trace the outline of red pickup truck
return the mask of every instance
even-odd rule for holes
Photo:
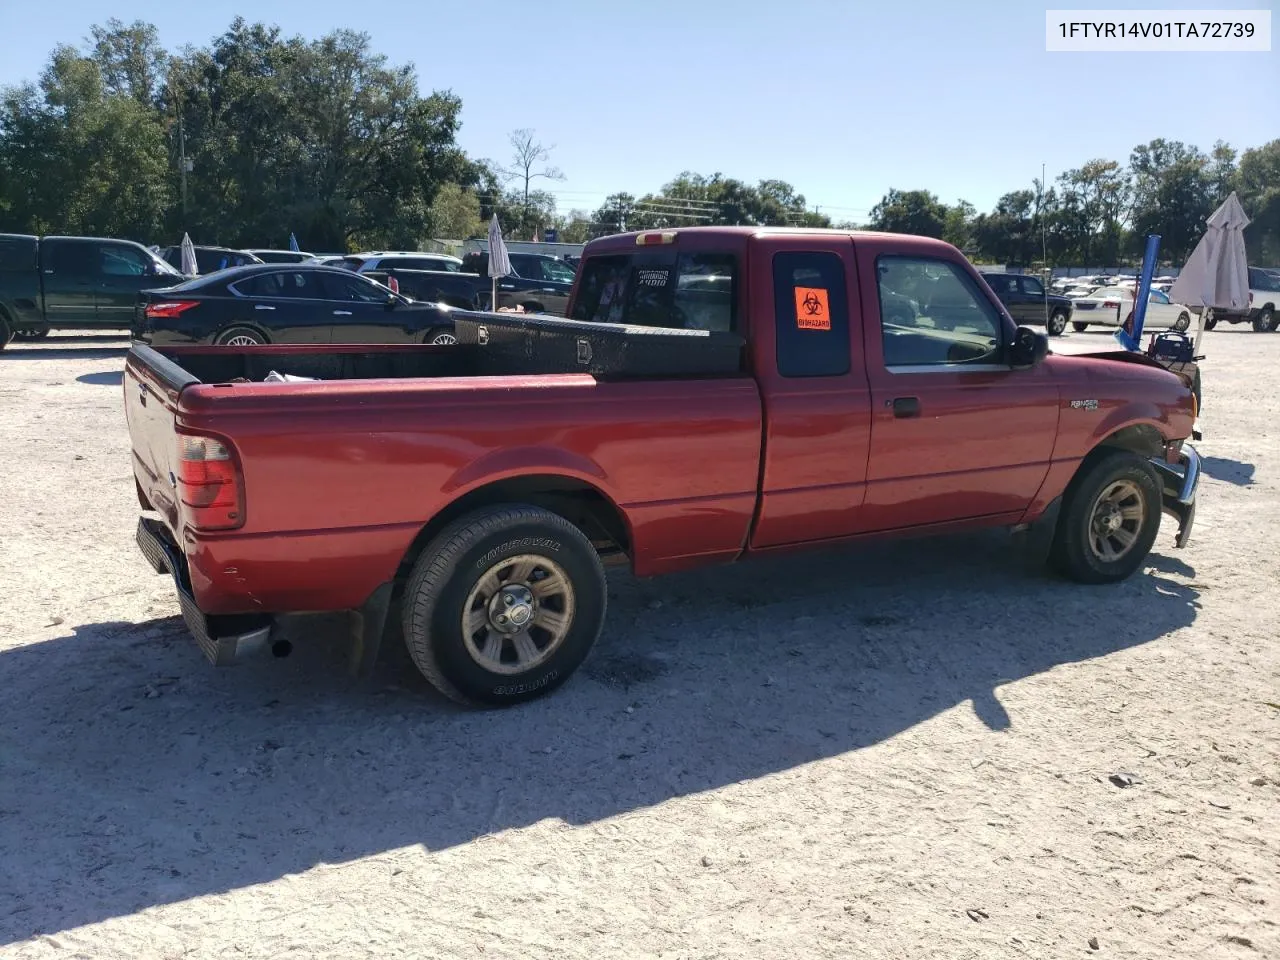
[[[157,571],[173,574],[186,622],[215,664],[269,641],[280,613],[353,610],[353,666],[368,670],[385,630],[399,624],[416,665],[444,694],[467,703],[507,704],[545,694],[566,680],[584,659],[605,623],[605,563],[628,561],[637,575],[657,574],[779,551],[882,536],[1001,526],[1024,534],[1063,575],[1085,584],[1119,581],[1142,567],[1166,512],[1178,520],[1177,546],[1186,545],[1194,515],[1200,461],[1191,445],[1194,397],[1179,379],[1139,354],[1052,355],[1043,334],[1017,326],[962,254],[938,240],[887,234],[752,228],[702,228],[607,237],[588,244],[565,319],[460,313],[458,346],[133,347],[123,386],[142,516],[137,541]]]

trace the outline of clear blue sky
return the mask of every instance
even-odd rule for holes
[[[1231,54],[1049,54],[1044,51],[1044,10],[1108,6],[1103,2],[849,0],[504,0],[353,3],[349,0],[262,0],[213,3],[167,0],[58,0],[51,6],[20,0],[0,0],[0,85],[36,78],[56,42],[80,43],[92,25],[111,17],[155,23],[167,48],[206,43],[240,13],[310,38],[340,27],[362,29],[393,63],[414,62],[422,89],[451,89],[463,99],[461,144],[472,156],[508,159],[507,133],[517,127],[534,127],[568,178],[554,187],[560,210],[597,207],[608,192],[649,192],[684,169],[748,179],[783,178],[836,219],[862,219],[888,188],[928,188],[950,203],[961,197],[986,210],[1006,190],[1029,187],[1045,162],[1050,176],[1099,156],[1126,161],[1133,145],[1160,136],[1210,147],[1217,138],[1245,148],[1280,136],[1280,52]],[[1139,0],[1112,0],[1114,8],[1272,8],[1276,33],[1280,22],[1268,0],[1143,3]]]

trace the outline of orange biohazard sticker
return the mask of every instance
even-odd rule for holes
[[[829,311],[828,290],[820,288],[795,287],[795,297],[797,328],[811,330],[831,330],[831,320]]]

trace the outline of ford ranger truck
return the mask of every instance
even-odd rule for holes
[[[1041,549],[1054,570],[1081,584],[1111,584],[1139,572],[1167,513],[1177,522],[1174,544],[1187,545],[1195,514],[1200,462],[1191,444],[1193,396],[1178,378],[1136,352],[1053,355],[1044,334],[1016,324],[958,249],[938,240],[901,235],[815,230],[709,227],[611,236],[589,243],[570,298],[568,319],[457,312],[458,344],[133,348],[127,358],[124,395],[141,516],[136,540],[156,570],[173,576],[185,619],[211,661],[225,663],[270,640],[277,616],[298,612],[353,611],[352,667],[368,671],[384,634],[400,631],[420,672],[447,696],[470,704],[512,704],[545,694],[567,681],[605,625],[605,564],[618,560],[645,576],[866,539],[1005,527]],[[907,299],[914,310],[884,310]]]

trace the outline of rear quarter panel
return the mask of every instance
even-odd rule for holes
[[[734,557],[743,549],[755,504],[760,450],[761,406],[754,380],[747,378],[606,383],[584,375],[514,378],[376,380],[298,384],[199,385],[183,391],[176,411],[179,428],[230,437],[240,457],[246,494],[245,525],[230,535],[187,537],[188,556],[206,551],[205,571],[220,582],[193,586],[234,606],[236,593],[284,574],[292,609],[338,609],[360,603],[377,585],[391,579],[420,528],[453,500],[494,481],[525,475],[554,474],[588,482],[622,510],[629,528],[635,572],[646,575]]]

